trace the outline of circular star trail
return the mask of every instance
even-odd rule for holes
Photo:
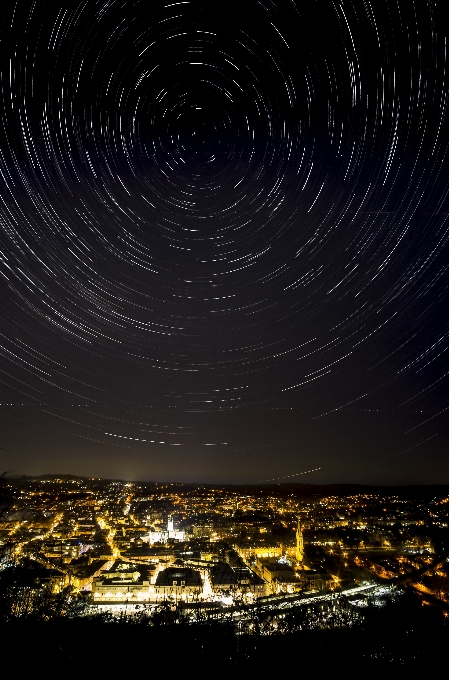
[[[294,478],[298,469],[317,469],[312,481],[440,481],[447,473],[447,326],[448,206],[447,33],[440,2],[393,0],[314,3],[255,1],[245,3],[93,1],[59,9],[47,1],[19,2],[2,9],[0,60],[0,159],[2,426],[9,467],[32,472],[63,471],[146,479],[241,481]]]

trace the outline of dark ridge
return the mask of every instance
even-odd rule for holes
[[[443,497],[449,495],[449,484],[415,485],[400,485],[390,486],[359,484],[317,484],[295,483],[265,484],[226,484],[166,482],[160,482],[141,480],[131,481],[132,485],[162,490],[168,487],[175,488],[180,488],[185,491],[201,488],[208,489],[223,489],[241,494],[252,494],[256,492],[262,495],[267,495],[274,493],[279,496],[294,494],[295,496],[306,497],[349,496],[360,495],[397,496],[402,498],[417,499],[428,499],[436,497]],[[25,475],[8,477],[8,482],[13,484],[27,482],[53,481],[57,480],[68,481],[77,480],[95,485],[103,486],[112,483],[130,484],[130,480],[106,478],[97,478],[67,474],[41,474],[43,475],[29,476]]]

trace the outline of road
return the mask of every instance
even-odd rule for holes
[[[273,595],[261,598],[259,598],[255,604],[226,607],[219,607],[215,610],[209,610],[208,616],[214,618],[225,618],[233,620],[247,619],[251,617],[251,613],[257,611],[268,611],[273,612],[282,610],[297,606],[312,604],[322,601],[331,601],[338,596],[350,597],[359,594],[363,596],[381,589],[390,588],[390,585],[376,583],[357,586],[339,592],[313,593],[298,593],[279,595]]]

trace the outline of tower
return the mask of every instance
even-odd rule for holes
[[[296,532],[296,558],[297,562],[302,563],[304,558],[304,543],[303,534],[299,516],[298,520]]]

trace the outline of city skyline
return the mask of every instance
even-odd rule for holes
[[[151,4],[140,2],[75,3],[70,9],[54,9],[42,0],[2,8],[0,59],[0,295],[2,300],[0,441],[2,466],[20,475],[61,473],[107,478],[238,484],[279,483],[444,484],[449,481],[447,376],[448,202],[447,29],[439,5],[421,0],[311,4],[280,2]]]
[[[204,647],[209,644],[216,664],[218,650],[230,667],[254,669],[256,662],[267,666],[267,658],[278,665],[280,644],[283,659],[296,658],[296,649],[305,643],[312,661],[323,671],[322,655],[331,658],[329,671],[342,661],[342,650],[349,649],[350,659],[367,668],[416,666],[421,661],[426,669],[443,665],[449,606],[448,545],[449,485],[389,488],[284,486],[242,487],[215,485],[137,483],[83,478],[23,477],[4,480],[1,489],[0,558],[1,618],[8,645],[18,647],[23,637],[17,631],[32,631],[28,658],[46,653],[54,666],[58,649],[69,662],[102,672],[107,667],[129,669],[130,652],[137,658],[143,649],[179,650],[178,631],[191,667],[204,661]],[[117,630],[117,645],[127,653],[111,655],[109,643]],[[435,648],[442,650],[440,663],[435,663]]]

